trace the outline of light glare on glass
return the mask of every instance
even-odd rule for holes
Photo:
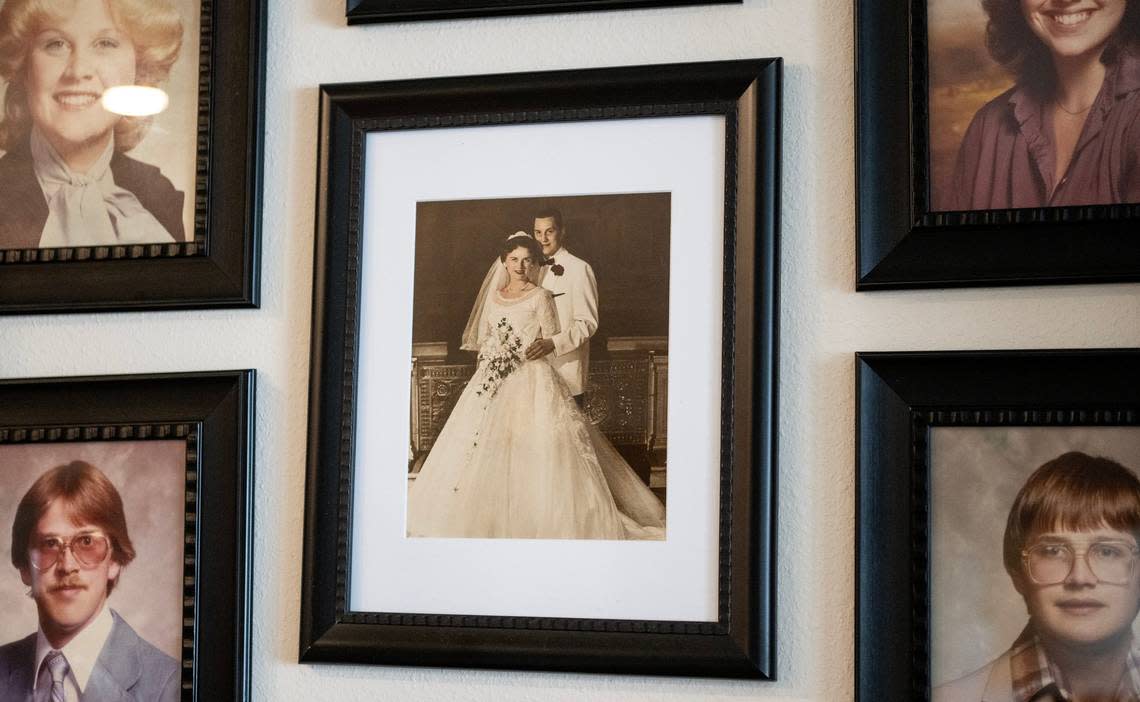
[[[74,559],[82,566],[92,568],[102,564],[107,558],[111,549],[110,541],[105,535],[98,533],[81,533],[69,539],[63,539],[57,536],[47,536],[37,540],[29,550],[31,564],[38,570],[43,571],[52,568],[63,556],[66,551],[70,551]]]
[[[169,103],[169,98],[166,92],[158,88],[145,86],[129,85],[110,87],[103,94],[101,100],[104,109],[112,113],[130,117],[142,117],[154,115],[160,113],[166,109]]]

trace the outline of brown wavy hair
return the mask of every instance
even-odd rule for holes
[[[32,120],[27,101],[25,78],[27,60],[33,38],[53,21],[59,21],[73,11],[76,0],[6,0],[0,8],[0,80],[7,82],[0,132],[0,148],[10,150],[27,139]],[[136,84],[156,87],[166,80],[182,48],[183,28],[181,16],[170,0],[104,0],[116,25],[130,37],[136,52]],[[115,150],[124,152],[134,148],[144,137],[152,121],[152,117],[122,117],[115,126]]]
[[[75,461],[53,468],[42,475],[31,486],[18,505],[12,528],[11,543],[11,562],[18,570],[30,569],[28,550],[36,525],[55,499],[64,500],[71,509],[75,521],[96,526],[106,534],[112,545],[112,560],[122,566],[129,564],[136,554],[128,532],[122,500],[117,490],[104,473],[91,464],[81,461]],[[108,594],[113,590],[116,580],[108,583]]]
[[[986,32],[986,46],[991,56],[1015,76],[1017,83],[1040,92],[1047,92],[1053,90],[1055,74],[1050,51],[1031,30],[1021,10],[1020,0],[982,0],[982,6],[988,17]],[[1126,0],[1125,12],[1120,25],[1110,39],[1101,58],[1102,63],[1110,65],[1116,61],[1121,51],[1140,44],[1140,3],[1135,0]]]
[[[1016,497],[1008,515],[1003,544],[1004,567],[1016,584],[1023,581],[1022,552],[1030,538],[1056,528],[1077,531],[1088,531],[1105,527],[1132,534],[1140,543],[1140,481],[1132,470],[1111,459],[1091,456],[1080,452],[1069,452],[1043,464],[1029,478]]]

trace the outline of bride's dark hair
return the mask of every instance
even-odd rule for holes
[[[526,248],[531,255],[534,265],[538,266],[542,264],[544,257],[541,245],[534,238],[529,235],[523,236],[513,236],[503,241],[500,246],[499,251],[499,257],[501,262],[505,262],[506,256],[518,248]]]

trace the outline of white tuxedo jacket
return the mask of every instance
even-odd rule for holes
[[[555,347],[549,358],[552,365],[567,383],[572,395],[582,394],[586,386],[589,362],[589,341],[598,328],[597,284],[593,271],[588,263],[562,248],[554,254],[554,262],[563,269],[562,275],[556,275],[550,266],[542,266],[541,285],[552,292],[558,316],[560,332],[552,337]]]

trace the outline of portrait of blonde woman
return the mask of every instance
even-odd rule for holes
[[[932,196],[935,210],[976,210],[1140,203],[1140,4],[1132,0],[930,0],[930,87]]]
[[[4,92],[0,138],[0,249],[17,249],[158,244],[186,241],[192,216],[195,149],[196,91],[195,83],[198,10],[187,0],[3,0],[0,4],[0,84]],[[126,85],[168,90],[173,68],[183,62],[177,94],[164,95],[158,107],[115,106],[105,99],[110,89]],[[163,104],[181,114],[169,116]]]

